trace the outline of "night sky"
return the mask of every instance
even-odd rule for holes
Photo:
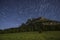
[[[0,29],[10,28],[15,27],[17,27],[23,23],[24,23],[28,20],[26,19],[34,18],[41,17],[41,16],[49,19],[54,20],[60,21],[60,0],[0,0]]]

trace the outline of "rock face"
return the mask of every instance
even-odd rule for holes
[[[41,17],[34,19],[30,20],[30,22],[28,21],[26,22],[31,23],[29,22],[34,23],[39,22],[43,24],[44,25],[56,25],[60,24],[60,22],[52,20],[49,20],[43,17]]]
[[[43,25],[56,25],[60,24],[60,22],[52,20],[49,20],[43,17],[39,17],[41,18],[35,21],[41,22]]]

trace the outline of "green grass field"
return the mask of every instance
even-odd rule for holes
[[[60,40],[60,31],[51,31],[49,32],[44,32],[40,33],[36,32],[28,32],[16,33],[4,34],[0,34],[0,40]]]

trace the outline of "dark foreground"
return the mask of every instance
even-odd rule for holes
[[[49,31],[40,33],[36,32],[27,32],[15,33],[4,34],[0,34],[0,40],[60,40],[60,31]]]

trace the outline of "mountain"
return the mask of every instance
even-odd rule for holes
[[[60,22],[59,21],[51,20],[47,19],[43,17],[37,17],[39,18],[28,19],[26,23],[24,23],[20,26],[16,28],[11,28],[3,30],[0,30],[0,33],[12,33],[21,32],[25,32],[36,31],[40,32],[45,31],[60,31]]]
[[[52,30],[60,30],[60,22],[54,20],[50,20],[43,17],[38,17],[40,18],[28,19],[26,23],[21,25],[20,28],[21,31],[36,31],[43,30],[43,31],[47,30],[51,31],[50,30],[54,31]],[[22,30],[23,29],[25,30]]]

